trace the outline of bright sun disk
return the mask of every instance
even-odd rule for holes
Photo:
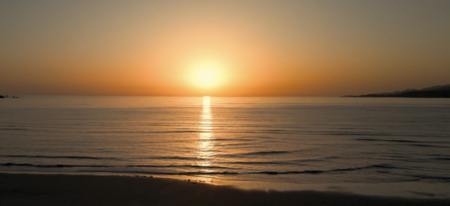
[[[195,70],[193,77],[193,82],[195,86],[203,88],[210,88],[218,86],[221,83],[222,79],[217,66],[213,65],[203,65],[196,68],[199,68]]]

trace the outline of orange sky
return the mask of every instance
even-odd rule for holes
[[[0,16],[0,94],[21,95],[148,95],[193,96],[203,95],[220,96],[333,96],[391,91],[450,83],[450,38],[450,1],[324,1],[134,1],[112,2],[106,1],[0,1]],[[212,64],[218,72],[220,83],[212,87],[196,85],[192,73],[204,63]]]

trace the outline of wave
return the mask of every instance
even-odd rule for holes
[[[406,140],[392,140],[376,139],[369,139],[363,138],[359,138],[354,140],[362,141],[366,141],[381,142],[389,142],[406,143],[423,143],[422,141],[418,141]]]
[[[230,169],[226,167],[216,166],[209,166],[191,165],[128,165],[124,167],[129,167],[134,168],[132,167],[151,168],[193,168],[210,169]]]
[[[298,165],[298,163],[287,161],[257,161],[251,162],[237,161],[235,162],[222,162],[220,163],[229,164],[247,165]]]
[[[282,172],[270,171],[256,172],[253,174],[264,174],[273,175],[290,174],[318,174],[323,173],[326,171],[316,170],[305,170],[303,171],[286,171]]]
[[[19,166],[43,168],[65,168],[84,167],[111,167],[113,166],[101,165],[72,165],[54,164],[50,165],[42,164],[38,164],[20,163],[2,163],[4,164],[0,164],[0,166]]]
[[[188,160],[199,161],[208,160],[208,158],[195,157],[191,157],[173,156],[149,156],[145,157],[139,157],[136,159],[149,159],[166,160]]]
[[[118,168],[122,167],[129,168],[180,168],[191,168],[212,169],[229,169],[231,168],[216,166],[211,166],[189,165],[123,165],[125,166],[117,165],[76,165],[54,164],[40,164],[18,163],[11,163],[10,162],[6,163],[0,164],[0,166],[4,166],[8,167],[12,166],[21,167],[25,167],[46,168],[99,168]]]
[[[271,171],[257,172],[254,174],[267,174],[271,175],[290,174],[319,174],[326,173],[343,172],[356,171],[360,170],[378,168],[389,169],[393,169],[398,168],[393,166],[385,164],[380,164],[378,165],[372,165],[361,167],[345,168],[341,168],[329,170],[312,170],[292,171],[281,171],[283,172]]]
[[[242,173],[225,171],[219,172],[221,171],[215,172],[205,172],[201,171],[191,172],[168,172],[148,171],[137,171],[117,170],[110,171],[102,170],[85,170],[81,172],[94,172],[92,173],[99,172],[115,173],[124,174],[129,174],[131,173],[136,174],[155,175],[167,175],[169,176],[174,175],[172,176],[185,175],[191,176],[200,175],[239,175],[244,173]]]
[[[410,146],[420,147],[424,147],[443,148],[448,148],[448,146],[444,146],[432,145],[430,144],[437,143],[441,144],[445,144],[448,142],[433,142],[421,141],[405,140],[401,140],[383,139],[373,139],[359,138],[354,140],[361,141],[380,142],[387,142],[402,143],[406,143]]]
[[[15,128],[0,128],[0,131],[29,131],[42,132],[63,133],[71,133],[92,134],[156,134],[161,133],[161,134],[182,133],[201,133],[205,131],[199,130],[183,130],[163,131],[117,131],[113,130],[103,131],[98,130],[92,131],[77,131],[73,130],[67,131],[56,129],[35,129]]]
[[[450,181],[450,176],[434,176],[418,175],[413,175],[411,176],[419,179],[417,180],[427,179],[434,180],[447,181],[445,182]]]
[[[450,161],[450,158],[440,157],[436,158],[433,158],[433,160],[447,161]]]
[[[245,153],[241,153],[226,155],[227,156],[237,156],[254,155],[264,155],[281,154],[286,154],[296,152],[294,151],[279,151],[275,150],[273,151],[267,151],[253,152]]]
[[[372,136],[376,137],[379,136],[392,137],[396,136],[403,137],[446,137],[446,135],[445,134],[439,135],[441,134],[409,134],[403,133],[405,134],[384,133],[364,132],[318,132],[318,134],[328,135],[337,136]],[[314,133],[316,132],[312,132],[310,133]]]
[[[411,144],[410,146],[420,147],[424,147],[437,148],[450,148],[447,146],[440,146],[436,145],[422,144]]]
[[[360,133],[344,132],[335,132],[331,133],[323,133],[327,135],[340,136],[390,136],[390,134],[386,133],[368,133],[370,132]]]
[[[0,128],[1,131],[24,131],[29,129],[21,128]]]
[[[41,159],[68,159],[91,160],[126,160],[123,158],[105,157],[83,156],[62,156],[40,155],[0,155],[0,158],[18,158]],[[283,164],[290,165],[302,162],[310,162],[323,161],[327,159],[334,159],[340,157],[334,156],[329,157],[325,157],[316,159],[305,159],[285,161],[272,161],[250,162],[241,161],[233,162],[223,162],[221,163],[234,164],[262,164],[260,165],[269,164],[274,164],[281,165]],[[259,152],[241,153],[234,154],[216,155],[219,157],[233,157],[237,156],[258,155],[268,155],[287,154],[297,152],[295,151],[263,151]],[[207,160],[207,158],[193,157],[171,156],[148,156],[146,157],[138,157],[135,159],[146,159],[169,160],[181,160],[198,161]]]
[[[363,167],[345,168],[336,169],[328,170],[313,170],[291,171],[269,171],[247,172],[223,171],[213,171],[209,172],[203,171],[181,172],[169,172],[147,171],[116,171],[118,170],[112,171],[87,171],[90,172],[102,172],[125,173],[136,173],[152,175],[255,175],[259,174],[268,175],[278,175],[301,174],[315,174],[332,173],[348,171],[355,171],[367,169],[378,168],[387,168],[391,169],[396,167],[384,164],[379,165],[372,165]]]
[[[326,156],[326,157],[311,159],[299,159],[295,160],[279,161],[243,161],[223,162],[219,162],[217,163],[226,164],[233,164],[252,165],[300,165],[300,163],[311,162],[319,162],[328,160],[333,159],[338,159],[341,157],[337,156]]]
[[[255,139],[249,138],[215,138],[214,141],[226,141],[241,142],[249,142],[256,141]]]
[[[34,158],[53,159],[82,159],[101,160],[110,160],[119,159],[121,158],[103,157],[99,157],[81,156],[55,156],[37,155],[0,155],[0,157],[4,157],[19,158]]]
[[[104,131],[96,130],[94,131],[69,131],[72,133],[94,134],[110,134],[108,133],[115,134],[156,134],[161,133],[161,134],[180,133],[201,133],[205,131],[199,130],[181,130],[163,131],[120,131],[112,130]]]
[[[185,165],[127,165],[123,166],[103,165],[74,165],[52,164],[40,164],[18,163],[2,163],[0,166],[9,167],[23,167],[46,168],[80,168],[77,172],[87,172],[96,173],[100,172],[117,173],[135,173],[151,175],[193,175],[191,176],[200,175],[316,175],[349,172],[371,169],[397,169],[399,168],[388,164],[377,164],[360,167],[339,168],[327,170],[304,170],[282,171],[268,171],[240,172],[227,167],[213,166]],[[219,169],[216,171],[206,171],[198,170],[194,171],[178,172],[159,171],[135,170],[131,169],[132,168],[171,168],[169,167],[178,168],[210,169]],[[417,178],[417,181],[424,179],[427,179],[437,181],[450,181],[450,177],[446,176],[411,175],[411,177]],[[101,168],[111,168],[106,170]],[[130,168],[131,170],[125,169],[125,168]],[[99,168],[94,170],[93,168]],[[388,172],[387,170],[382,172]]]
[[[217,155],[217,157],[233,157],[240,156],[259,155],[268,155],[287,154],[292,153],[297,151],[261,151],[259,152],[239,153],[233,154],[229,154]],[[174,160],[205,160],[205,158],[193,157],[172,156],[171,156],[150,156],[146,157],[141,157],[137,159],[158,159],[165,160],[169,159],[169,160],[173,159]]]

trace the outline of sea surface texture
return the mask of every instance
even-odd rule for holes
[[[153,175],[200,178],[206,181],[253,181],[312,184],[319,183],[347,183],[450,182],[450,99],[348,98],[270,98],[168,97],[23,97],[18,99],[0,99],[0,171],[19,172],[95,173]]]

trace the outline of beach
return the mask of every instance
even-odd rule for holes
[[[304,191],[293,191],[283,192],[271,190],[267,191],[259,190],[243,190],[227,186],[218,186],[189,181],[139,176],[105,176],[83,175],[15,174],[2,173],[0,177],[0,205],[44,205],[48,206],[55,205],[309,205],[313,206],[318,205],[444,205],[450,205],[450,199],[434,199],[424,198],[412,199],[393,197],[364,196],[347,193]]]

